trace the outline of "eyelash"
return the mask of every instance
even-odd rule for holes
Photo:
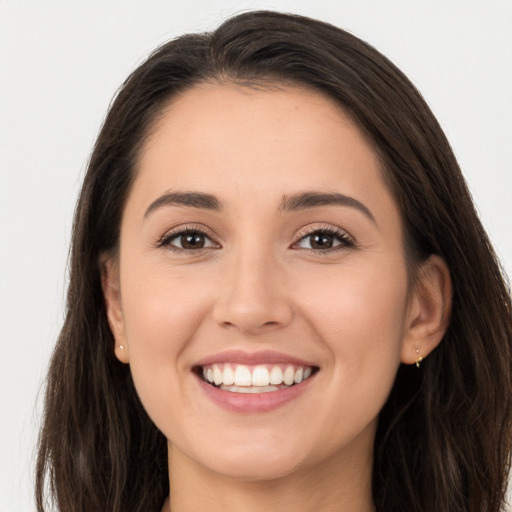
[[[159,248],[165,248],[177,253],[186,254],[196,254],[203,250],[210,250],[216,248],[220,248],[220,246],[206,230],[196,226],[184,226],[170,231],[157,241],[156,246]],[[290,246],[293,250],[299,250],[298,244],[315,235],[327,235],[331,236],[339,242],[339,245],[325,249],[301,248],[305,251],[316,254],[329,254],[344,250],[356,248],[356,243],[347,233],[339,229],[329,225],[318,226],[313,229],[303,228],[302,232],[299,232],[299,239]],[[201,247],[197,249],[187,249],[174,246],[172,242],[177,239],[187,235],[199,235],[210,241],[215,247]]]
[[[330,225],[325,225],[321,226],[317,226],[313,229],[305,228],[303,232],[299,234],[299,239],[291,246],[298,249],[297,245],[308,238],[320,234],[331,236],[339,242],[339,245],[331,248],[325,249],[302,248],[302,249],[315,254],[325,255],[344,250],[356,248],[356,243],[347,233]]]
[[[165,248],[177,253],[196,254],[201,250],[210,250],[217,247],[204,247],[197,249],[187,249],[174,246],[171,242],[174,240],[187,235],[200,235],[209,240],[218,247],[220,246],[206,230],[196,226],[183,226],[185,227],[180,227],[165,233],[163,237],[157,241],[156,247],[161,248],[165,247]]]

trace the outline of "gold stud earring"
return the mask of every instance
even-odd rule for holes
[[[420,352],[418,348],[415,349],[418,356],[417,360],[415,362],[416,366],[419,368],[421,363],[423,359],[419,354],[420,354]]]

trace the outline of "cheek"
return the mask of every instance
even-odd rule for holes
[[[381,266],[360,265],[347,266],[340,272],[322,281],[326,283],[325,287],[305,286],[310,297],[303,308],[304,314],[321,343],[325,345],[330,356],[328,368],[338,389],[352,389],[352,396],[342,398],[353,401],[354,407],[360,399],[369,403],[374,402],[377,411],[386,399],[395,377],[400,361],[400,355],[405,329],[407,309],[407,278],[402,266],[391,265],[385,273]]]
[[[317,282],[324,282],[324,286],[315,286],[311,283],[306,283],[301,294],[310,296],[304,315],[308,316],[320,332],[324,332],[333,350],[339,349],[344,352],[365,355],[370,348],[379,352],[389,349],[401,341],[406,317],[407,305],[407,278],[402,265],[391,265],[387,267],[362,263],[360,264],[348,265],[338,272],[332,272],[323,279],[319,276],[315,276]]]
[[[123,311],[130,350],[130,354],[144,352],[148,357],[151,353],[157,358],[161,352],[169,351],[175,355],[192,335],[197,326],[208,310],[209,293],[204,285],[207,281],[201,276],[191,276],[190,272],[171,271],[161,265],[153,267],[147,266],[141,271],[133,270],[131,264],[126,271],[132,275],[125,279],[126,286],[122,288]]]
[[[407,279],[401,270],[385,276],[363,266],[353,266],[324,281],[327,285],[322,289],[317,286],[306,286],[310,297],[303,311],[318,343],[322,343],[329,357],[322,369],[325,382],[323,400],[316,402],[314,416],[318,431],[327,434],[336,448],[348,442],[375,422],[391,390],[400,362],[400,351],[403,338],[407,300]]]
[[[196,280],[187,275],[186,286],[183,277],[179,272],[172,275],[165,269],[146,269],[142,272],[135,272],[133,265],[127,266],[130,279],[125,279],[122,291],[123,310],[127,342],[129,349],[129,364],[137,391],[142,402],[148,413],[157,424],[161,423],[159,416],[173,412],[165,409],[165,404],[177,403],[180,396],[182,377],[189,369],[180,355],[194,339],[198,328],[208,311],[209,295],[202,284],[200,279]],[[141,275],[144,279],[133,279]]]

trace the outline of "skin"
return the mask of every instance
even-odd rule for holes
[[[149,415],[169,441],[171,499],[163,510],[183,511],[297,511],[372,511],[371,486],[372,452],[378,413],[386,400],[401,362],[410,364],[436,347],[446,328],[451,293],[448,269],[435,255],[422,264],[418,286],[412,287],[407,273],[400,213],[384,181],[376,154],[359,129],[331,99],[305,88],[285,86],[254,89],[213,83],[200,85],[173,99],[156,123],[140,156],[139,172],[127,201],[122,219],[119,258],[106,263],[103,283],[110,324],[115,337],[117,358],[130,365],[138,393]],[[200,360],[230,348],[252,353],[270,349],[311,362],[320,369],[300,396],[272,411],[248,414],[225,410],[207,398],[191,368]],[[282,202],[293,195],[311,191],[343,194],[359,201],[365,208],[336,204],[285,210]],[[189,191],[214,195],[223,206],[219,210],[172,204],[151,205],[165,194]],[[184,227],[206,231],[205,247],[186,251],[179,249],[181,237],[162,239]],[[337,230],[331,250],[312,245],[311,235],[323,229]]]

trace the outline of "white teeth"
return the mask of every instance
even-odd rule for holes
[[[294,382],[295,371],[293,367],[292,366],[288,366],[285,371],[283,375],[283,380],[284,384],[291,386]]]
[[[256,366],[252,372],[252,386],[268,386],[270,382],[269,372],[265,366]]]
[[[225,365],[224,367],[223,374],[223,384],[227,385],[231,385],[234,384],[234,373],[232,369],[229,365]]]
[[[283,380],[283,373],[280,367],[278,366],[274,366],[271,371],[270,374],[270,384],[274,385],[278,385],[282,384]]]
[[[246,386],[242,387],[236,386],[228,386],[220,385],[220,389],[231,392],[248,394],[255,393],[264,393],[268,392],[277,391],[279,388],[275,386],[263,386],[259,387],[253,386],[248,387]]]
[[[217,365],[213,365],[213,378],[214,382],[216,385],[220,385],[223,381],[223,373],[219,368]]]
[[[280,365],[259,365],[252,367],[244,365],[231,365],[227,363],[219,363],[203,367],[202,372],[204,380],[219,387],[230,391],[243,392],[239,389],[244,388],[246,393],[252,393],[273,391],[300,383],[312,375],[312,368],[290,365],[284,367]]]
[[[238,386],[251,386],[252,382],[252,377],[250,369],[246,366],[238,365],[235,371],[234,376],[234,384]]]

